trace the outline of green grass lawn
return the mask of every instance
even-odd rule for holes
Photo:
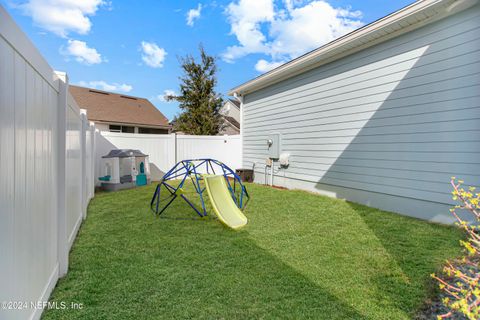
[[[96,194],[89,207],[88,214],[70,255],[70,268],[67,276],[59,282],[50,300],[83,303],[82,310],[46,310],[43,319],[323,319],[410,319],[429,296],[433,286],[429,274],[437,270],[445,259],[458,255],[461,234],[454,228],[432,224],[363,206],[300,191],[278,190],[258,185],[246,184],[252,198],[246,211],[250,223],[240,231],[229,230],[212,217],[200,219],[186,203],[178,198],[161,218],[154,217],[148,207],[155,186],[117,192]]]

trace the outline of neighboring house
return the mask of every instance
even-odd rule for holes
[[[147,99],[93,89],[71,85],[69,89],[72,95],[80,108],[87,110],[87,115],[89,120],[95,122],[96,127],[101,131],[154,134],[168,134],[171,127],[166,117]]]
[[[232,99],[228,99],[225,103],[220,112],[223,116],[224,120],[224,126],[222,130],[218,135],[236,135],[240,134],[240,103],[236,100]]]
[[[280,154],[289,154],[289,166],[281,169],[275,161],[274,184],[292,188],[306,189],[388,210],[438,222],[451,222],[449,209],[452,205],[450,180],[451,176],[462,177],[466,185],[478,185],[480,166],[480,145],[477,138],[480,128],[480,64],[479,55],[480,5],[477,1],[426,0],[415,3],[346,35],[231,90],[228,95],[236,95],[243,100],[242,107],[243,165],[250,168],[255,165],[255,180],[263,183],[265,159],[269,156],[266,141],[279,135]]]
[[[222,130],[217,135],[240,135],[240,103],[233,99],[228,99],[224,104],[220,110],[220,114],[221,113],[224,120],[223,122],[223,126]],[[177,134],[184,134],[180,131],[176,131]],[[174,127],[174,120],[170,124]]]

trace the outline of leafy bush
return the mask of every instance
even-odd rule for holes
[[[475,193],[475,187],[463,188],[463,181],[457,179],[453,177],[451,183],[453,187],[452,195],[454,200],[460,203],[450,210],[452,214],[457,220],[457,225],[466,232],[467,239],[461,241],[464,251],[464,256],[456,261],[447,261],[443,269],[443,278],[433,274],[431,276],[439,282],[439,287],[445,295],[441,302],[448,308],[449,312],[438,316],[439,319],[451,318],[456,315],[463,315],[469,319],[480,319],[480,271],[479,267],[480,257],[480,236],[479,232],[480,216],[480,193]],[[458,213],[465,211],[471,213],[475,219],[476,224],[469,224],[460,217]]]

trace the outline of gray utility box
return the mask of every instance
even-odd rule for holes
[[[268,151],[268,155],[270,159],[279,159],[280,155],[280,134],[270,134],[268,137],[267,141]]]

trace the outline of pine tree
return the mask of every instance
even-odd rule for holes
[[[168,96],[167,100],[175,100],[179,102],[179,106],[182,111],[180,115],[176,116],[174,120],[174,129],[192,135],[216,135],[222,129],[223,123],[222,115],[220,113],[223,103],[222,97],[216,93],[215,88],[217,82],[216,75],[217,69],[215,57],[207,55],[202,46],[199,46],[201,62],[197,63],[191,55],[181,58],[182,67],[184,74],[180,79],[180,94],[175,96]]]

